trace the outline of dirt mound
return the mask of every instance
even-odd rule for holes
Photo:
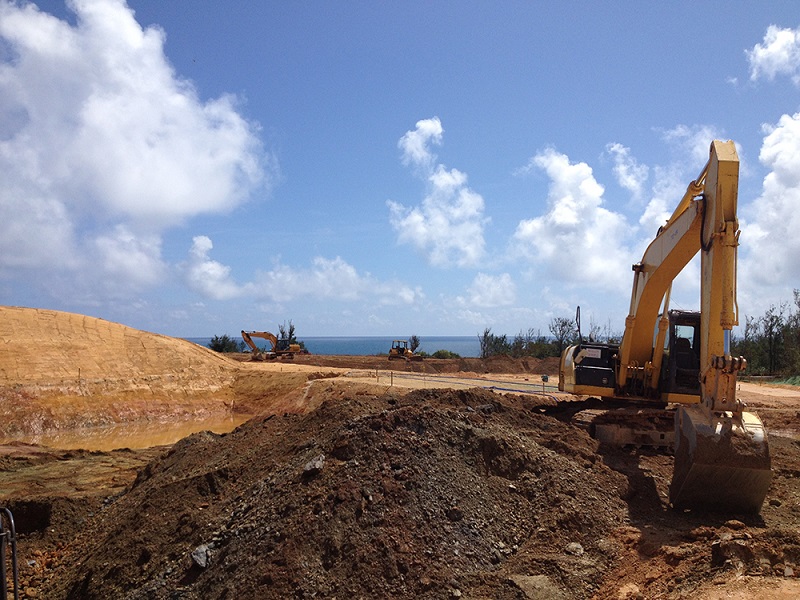
[[[125,493],[108,498],[81,527],[60,538],[58,548],[42,555],[49,568],[33,578],[40,598],[307,598],[311,597],[486,598],[747,598],[793,599],[800,590],[800,493],[796,484],[800,444],[787,438],[773,438],[775,478],[766,504],[758,517],[673,511],[665,504],[673,457],[661,452],[604,447],[573,426],[547,398],[495,394],[485,390],[421,390],[412,392],[327,380],[308,385],[308,413],[277,412],[254,419],[227,435],[199,433],[183,440],[145,466]]]
[[[515,574],[540,573],[538,584],[552,591],[571,589],[571,597],[589,597],[617,552],[609,534],[623,524],[627,481],[597,460],[595,442],[561,422],[533,411],[524,401],[477,390],[459,392],[427,390],[401,397],[358,394],[323,403],[314,413],[258,418],[228,435],[197,434],[181,442],[142,472],[130,491],[102,513],[98,528],[83,539],[51,594],[73,598],[346,597],[443,597],[465,593],[473,597],[517,597],[520,589],[511,579]]]
[[[178,383],[189,384],[193,375],[200,373],[204,384],[207,378],[220,378],[224,383],[235,365],[222,355],[187,341],[142,331],[112,322],[77,314],[48,310],[0,306],[0,338],[2,345],[0,364],[0,385],[34,383],[41,386],[82,386],[101,381],[114,382],[126,379],[148,386],[164,377],[184,376]]]

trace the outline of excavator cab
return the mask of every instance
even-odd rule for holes
[[[665,359],[662,364],[661,395],[668,401],[687,403],[700,402],[700,381],[699,377],[700,365],[700,312],[670,310],[669,315],[669,334],[665,351]],[[682,398],[675,397],[678,395],[687,396]]]

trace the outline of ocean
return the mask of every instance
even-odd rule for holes
[[[310,353],[314,354],[335,355],[367,355],[388,354],[393,337],[367,336],[365,337],[300,337],[299,340],[303,342]],[[423,351],[431,355],[438,350],[447,350],[463,357],[480,357],[480,343],[477,335],[474,336],[419,336],[421,341],[418,351]],[[207,347],[212,338],[191,337],[182,339]],[[259,346],[264,348],[264,340],[257,340]],[[240,336],[231,336],[237,341],[241,341]]]

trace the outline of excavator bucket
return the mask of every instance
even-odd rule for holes
[[[740,419],[725,412],[722,416],[709,416],[701,406],[679,406],[675,419],[675,459],[673,477],[670,488],[670,501],[674,508],[684,508],[745,513],[758,513],[769,489],[772,473],[768,442],[766,431],[758,416],[753,413],[743,412]]]

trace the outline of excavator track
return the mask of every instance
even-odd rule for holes
[[[674,410],[654,408],[611,408],[609,409],[587,409],[579,411],[571,419],[572,424],[587,430],[594,439],[613,446],[619,446],[672,448],[674,443]]]

